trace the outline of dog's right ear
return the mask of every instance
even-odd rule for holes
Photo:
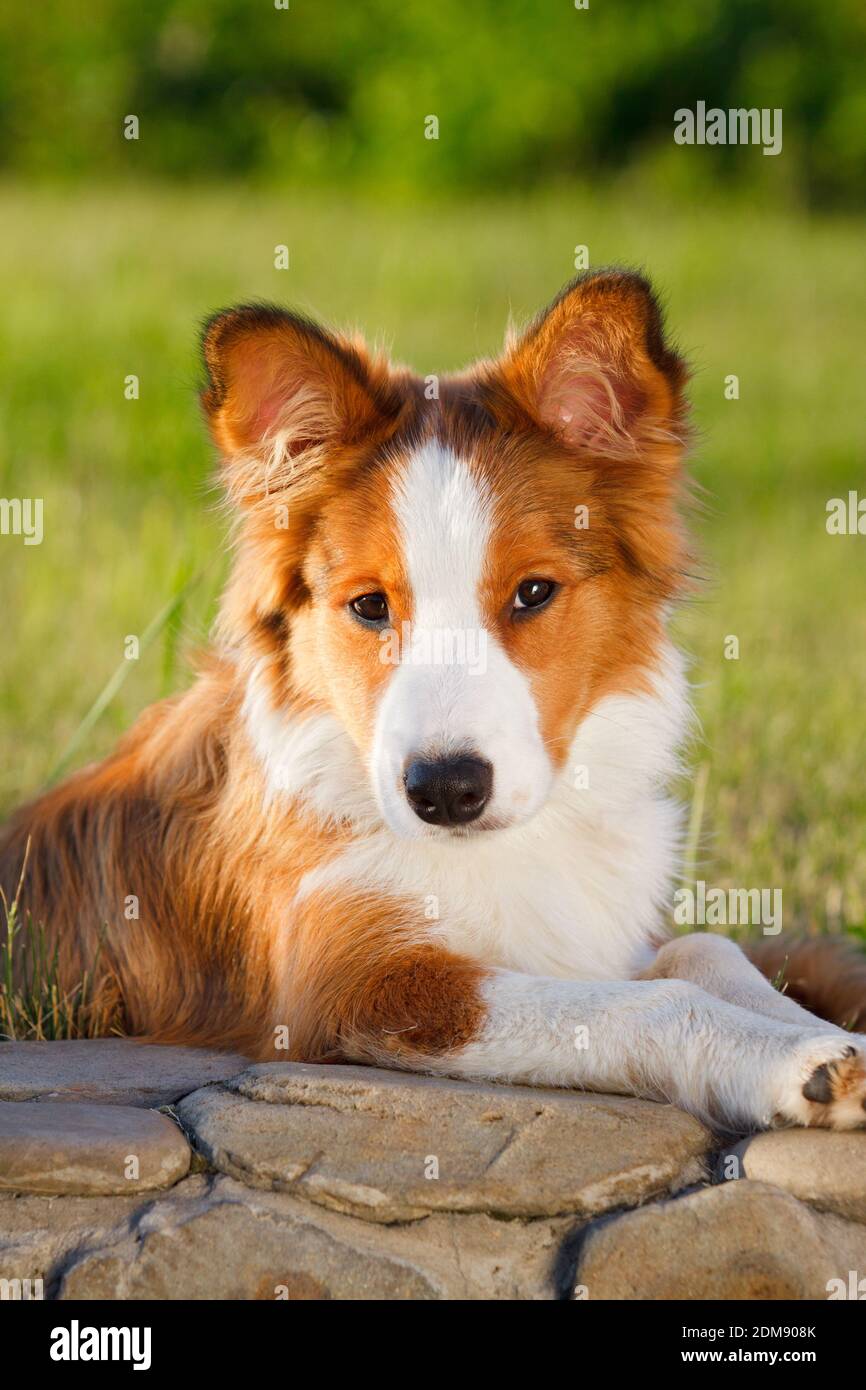
[[[400,409],[400,398],[383,362],[371,362],[362,345],[336,337],[309,320],[271,305],[243,305],[216,313],[205,326],[202,343],[207,380],[200,399],[214,440],[224,457],[242,456],[258,468],[264,490],[271,492],[287,483],[304,462],[312,466],[331,449],[374,439],[386,433]]]

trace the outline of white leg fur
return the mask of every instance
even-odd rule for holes
[[[863,1125],[862,1089],[829,1116],[803,1096],[803,1086],[821,1065],[847,1057],[854,1039],[771,1019],[712,997],[694,984],[678,980],[614,982],[575,982],[496,971],[483,989],[489,1017],[480,1037],[457,1054],[424,1064],[427,1069],[449,1075],[571,1087],[633,1095],[676,1104],[707,1122],[736,1129],[765,1128],[777,1123],[826,1124],[844,1128]]]
[[[717,998],[740,1007],[793,1025],[846,1036],[843,1030],[815,1016],[774,988],[731,939],[711,933],[697,933],[671,939],[658,952],[652,965],[640,978],[647,979],[676,979],[690,981]]]

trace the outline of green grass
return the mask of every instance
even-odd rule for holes
[[[142,707],[187,679],[186,654],[205,639],[225,569],[224,526],[210,482],[212,459],[196,410],[197,325],[213,308],[259,296],[292,303],[339,324],[361,326],[421,371],[445,370],[498,348],[509,309],[519,318],[537,309],[573,272],[574,244],[587,243],[592,263],[642,264],[663,290],[676,336],[695,364],[696,474],[710,506],[699,530],[713,580],[677,621],[690,652],[705,742],[693,754],[702,770],[691,835],[695,871],[714,885],[782,887],[786,927],[863,929],[866,918],[866,822],[863,787],[864,699],[866,692],[866,538],[827,536],[825,501],[865,484],[866,432],[858,342],[866,311],[862,222],[813,219],[747,204],[670,204],[637,182],[606,190],[562,191],[539,198],[390,208],[321,195],[247,193],[240,188],[106,189],[71,193],[7,188],[0,195],[0,496],[43,496],[46,539],[37,548],[0,536],[4,654],[0,669],[0,812],[41,788],[73,741],[75,762],[102,755]],[[169,616],[138,662],[122,664],[126,635],[142,636],[162,612]],[[725,401],[722,381],[732,372],[740,379],[740,400]],[[290,246],[291,269],[272,268],[277,243]],[[140,400],[124,400],[124,377],[140,376]],[[739,661],[723,659],[726,635],[739,638]],[[82,730],[82,720],[110,681],[109,696]]]
[[[33,921],[29,914],[20,910],[19,893],[26,871],[26,854],[17,890],[10,902],[0,888],[0,1041],[59,1040],[103,1036],[117,1029],[117,988],[111,972],[99,976],[99,947],[91,967],[71,989],[62,985],[59,964],[59,941],[51,944],[44,924]]]

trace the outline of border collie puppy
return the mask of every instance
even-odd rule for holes
[[[618,1092],[672,1102],[717,1125],[748,1129],[782,1123],[848,1128],[866,1124],[866,1038],[836,1025],[866,1022],[866,971],[824,942],[758,952],[770,974],[788,957],[789,995],[778,992],[732,941],[710,933],[668,938],[681,821],[666,791],[690,717],[684,666],[665,629],[689,564],[677,508],[686,438],[683,361],[665,340],[659,308],[646,281],[631,273],[604,270],[576,279],[500,356],[453,377],[421,379],[292,313],[259,304],[217,313],[204,331],[205,410],[235,521],[235,551],[212,650],[191,689],[146,711],[115,752],[18,812],[0,840],[0,883],[13,895],[26,857],[20,905],[50,932],[68,988],[92,968],[123,1029],[151,1040],[238,1047],[261,1059],[351,1060],[441,1074]]]

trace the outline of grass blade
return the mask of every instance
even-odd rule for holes
[[[96,724],[126,680],[134,663],[124,658],[112,674],[77,727],[61,755],[49,774],[46,785],[50,786],[66,771],[84,740]],[[200,578],[200,574],[195,574],[182,584],[155,616],[142,634],[139,645],[139,654],[144,653],[181,610],[189,593]]]

